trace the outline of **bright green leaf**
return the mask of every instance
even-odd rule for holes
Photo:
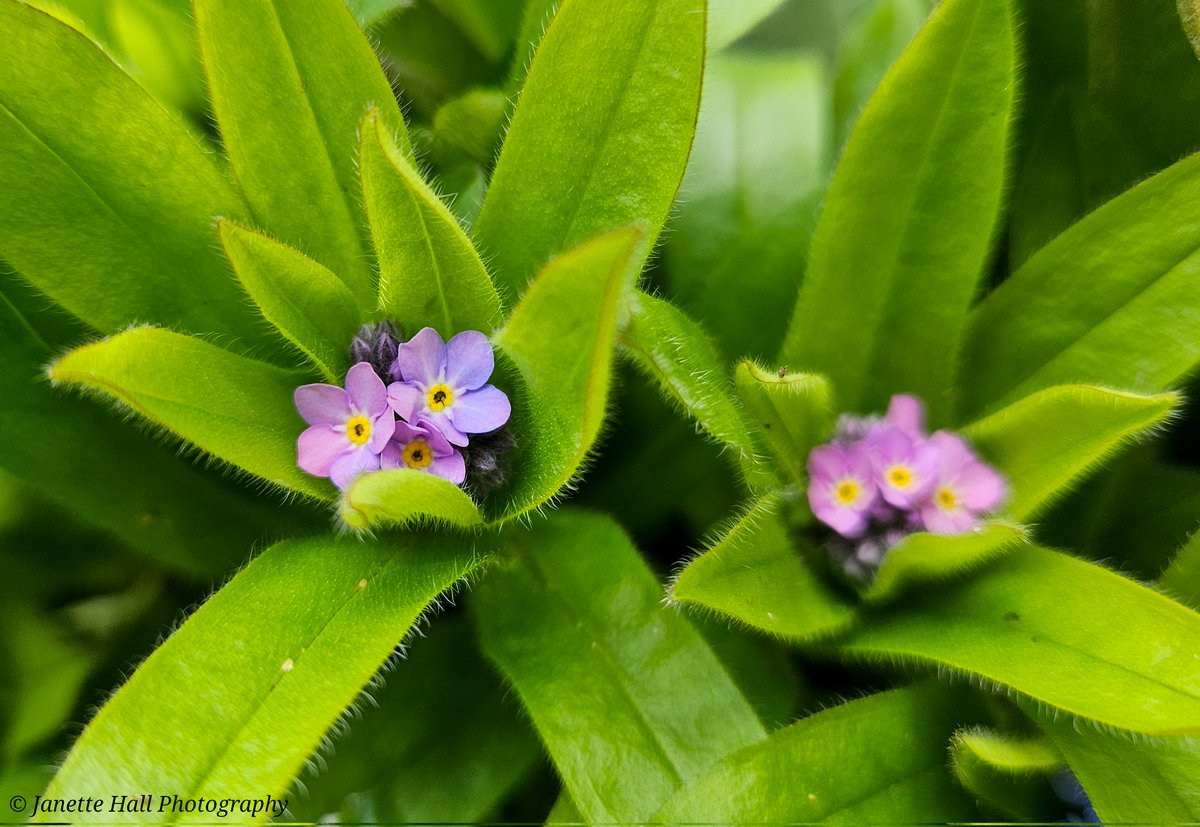
[[[243,212],[242,201],[198,141],[79,32],[18,0],[0,0],[0,26],[8,42],[0,58],[0,243],[0,254],[33,284],[79,318],[106,334],[136,322],[148,322],[261,343],[264,338],[261,322],[252,315],[214,241],[213,216]]]
[[[1101,207],[1045,246],[973,311],[962,374],[968,379],[965,411],[983,411],[1059,383],[1095,383],[1145,392],[1159,392],[1189,372],[1200,359],[1200,303],[1195,286],[1200,268],[1200,227],[1187,214],[1200,194],[1200,158],[1198,154],[1182,161]]]
[[[426,326],[435,328],[445,340],[464,330],[492,331],[502,320],[500,300],[480,257],[454,217],[393,142],[383,121],[374,112],[363,122],[360,164],[364,196],[380,267],[379,306],[384,316],[405,328],[411,334]]]
[[[682,178],[697,115],[704,52],[705,0],[614,0],[601,4],[585,0],[565,0],[536,52],[475,229],[476,240],[494,268],[499,283],[516,296],[549,258],[603,231],[642,220],[648,223],[650,244],[658,236]]]
[[[767,740],[738,751],[682,789],[653,818],[654,823],[683,824],[789,824],[958,823],[975,821],[976,812],[970,800],[956,787],[945,767],[946,743],[962,710],[962,699],[941,685],[926,683],[845,703],[804,719],[771,735]]]
[[[828,636],[849,626],[855,620],[855,609],[849,602],[828,589],[813,572],[798,550],[799,538],[790,537],[785,522],[777,513],[784,505],[778,496],[770,496],[761,500],[710,548],[687,564],[670,586],[669,596],[672,601],[712,611],[777,636],[796,641]]]
[[[1016,549],[984,571],[961,583],[929,588],[919,596],[864,620],[835,647],[845,654],[879,660],[933,663],[1015,691],[1054,708],[1116,728],[1157,735],[1200,733],[1200,670],[1196,669],[1195,653],[1200,650],[1200,616],[1145,587],[1095,565],[1046,549],[1028,547]]]
[[[1063,766],[1064,758],[1046,739],[1035,737],[1014,737],[983,728],[972,728],[955,734],[950,749],[951,764],[958,779],[976,798],[986,802],[994,812],[1025,821],[1043,821],[1049,816],[1059,816],[1063,808],[1049,784],[1048,776]]]
[[[527,394],[515,397],[510,427],[522,452],[520,463],[514,463],[514,481],[502,514],[508,519],[535,509],[558,495],[575,476],[600,432],[611,383],[620,309],[635,277],[645,241],[644,234],[635,228],[608,233],[552,260],[538,277],[513,312],[506,327],[495,338],[496,346],[514,363],[525,383]]]
[[[734,382],[747,413],[778,460],[791,476],[792,482],[804,486],[807,481],[806,462],[812,447],[826,437],[833,424],[832,395],[828,381],[822,376],[814,374],[780,373],[764,370],[750,361],[742,361],[735,370]]]
[[[398,137],[405,151],[410,151],[405,127],[389,83],[371,47],[342,0],[194,0],[194,11],[214,109],[224,144],[258,225],[325,265],[348,285],[364,309],[374,306],[374,281],[369,266],[367,229],[361,213],[357,170],[358,126],[370,107],[377,107],[387,128]]]
[[[218,224],[220,239],[242,285],[266,318],[321,371],[330,384],[341,385],[343,375],[348,367],[348,346],[362,319],[353,296],[341,281],[329,270],[301,253],[262,234],[222,219]]]
[[[94,796],[107,800],[119,789],[187,798],[282,795],[329,730],[434,600],[481,565],[482,559],[448,539],[426,534],[372,543],[327,537],[277,544],[254,561],[205,604],[139,667],[130,680],[98,713],[73,748],[46,795],[67,798]],[[212,814],[166,812],[122,816],[123,820],[162,824],[212,821]],[[267,820],[269,812],[255,818],[235,813],[230,819],[245,823]],[[94,822],[112,822],[110,813],[91,815]],[[90,818],[79,813],[72,818],[77,824]]]
[[[1159,586],[1169,594],[1175,596],[1184,604],[1200,612],[1200,531],[1197,531],[1179,551],[1169,567],[1159,579]]]
[[[1007,139],[1014,95],[1014,45],[1008,0],[945,0],[890,72],[862,114],[840,161],[810,247],[809,265],[780,360],[795,368],[822,372],[832,380],[844,409],[866,413],[883,408],[892,393],[907,392],[922,395],[936,421],[948,411],[958,344],[993,240],[1005,181]]]
[[[774,483],[774,475],[763,464],[739,407],[732,395],[726,367],[710,340],[701,328],[684,313],[665,301],[635,290],[629,300],[630,317],[621,335],[621,341],[637,366],[657,383],[667,397],[678,404],[711,437],[732,451],[748,482],[754,487],[768,487]]]
[[[197,120],[204,118],[205,97],[194,28],[189,11],[189,4],[151,0],[112,0],[107,4],[110,26],[120,52],[127,56],[131,74],[152,94],[170,108]]]
[[[540,523],[531,531],[514,530],[508,535],[512,557],[492,572],[472,596],[485,652],[495,661],[519,694],[575,803],[588,823],[643,822],[679,784],[686,782],[725,755],[766,737],[756,715],[697,631],[681,615],[662,605],[660,585],[620,529],[604,517],[573,513]]]
[[[1120,448],[1131,437],[1164,424],[1180,401],[1178,394],[1170,393],[1146,396],[1087,386],[1061,386],[1036,393],[964,429],[963,433],[973,441],[984,457],[1008,477],[1012,497],[1006,509],[1019,520],[1029,520],[1071,484]]]
[[[305,427],[292,401],[295,388],[304,383],[304,375],[238,356],[202,340],[155,328],[137,328],[71,351],[52,365],[49,372],[52,382],[77,385],[102,392],[222,460],[278,486],[321,499],[331,499],[330,484],[303,473],[296,464],[296,439]]]
[[[710,52],[716,52],[731,44],[765,19],[782,4],[784,0],[710,0],[707,42],[707,47]]]
[[[427,472],[404,468],[360,475],[342,495],[339,506],[340,517],[349,526],[356,529],[389,525],[400,526],[419,521],[436,520],[463,527],[481,524],[482,516],[472,499],[457,485]]]

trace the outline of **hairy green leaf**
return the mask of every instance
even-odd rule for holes
[[[943,686],[930,683],[878,694],[828,709],[772,734],[766,741],[737,751],[679,791],[654,817],[654,823],[801,824],[936,823],[973,821],[976,814],[971,802],[953,782],[945,768],[946,743],[962,710],[962,699]]]
[[[319,369],[330,384],[341,385],[343,375],[349,367],[348,346],[361,321],[360,312],[349,289],[328,269],[299,252],[262,234],[239,226],[227,220],[218,221],[219,235],[227,256],[244,288],[266,318]]]
[[[360,475],[342,495],[339,505],[339,515],[346,525],[356,529],[389,525],[400,526],[419,521],[436,520],[459,526],[470,526],[480,524],[483,518],[472,499],[457,485],[427,472],[404,468]]]
[[[1089,386],[1061,386],[1035,393],[965,428],[963,433],[973,441],[984,456],[1007,475],[1011,489],[1011,499],[1006,509],[1019,520],[1028,520],[1063,492],[1068,486],[1112,454],[1133,436],[1162,425],[1169,418],[1181,399],[1174,393],[1145,396]]]
[[[397,135],[406,152],[410,151],[404,124],[390,86],[370,46],[342,0],[194,0],[194,11],[214,108],[225,147],[258,225],[325,265],[349,286],[363,308],[374,306],[374,282],[366,254],[370,247],[361,213],[357,170],[358,126],[370,107],[376,107],[387,128]]]
[[[946,416],[959,342],[995,230],[1004,184],[1008,129],[1014,95],[1014,45],[1008,0],[945,0],[887,76],[862,114],[841,159],[812,241],[808,269],[781,357],[795,368],[824,372],[834,384],[844,408],[864,413],[883,408],[893,392],[916,393],[925,399],[935,420]]]
[[[784,505],[780,497],[773,495],[762,499],[710,548],[694,559],[677,575],[669,589],[670,600],[708,610],[777,636],[796,641],[828,636],[847,627],[855,620],[855,609],[850,603],[828,589],[813,572],[798,550],[799,538],[790,537],[785,522],[777,513]]]
[[[511,518],[535,509],[558,495],[578,471],[600,432],[612,377],[619,314],[636,275],[646,238],[639,229],[625,229],[604,235],[552,260],[530,287],[495,340],[497,347],[514,363],[526,386],[526,394],[515,399],[510,427],[523,449],[520,463],[514,466],[515,483],[509,490],[503,517]]]
[[[155,328],[137,328],[73,350],[52,365],[49,372],[52,382],[83,386],[113,397],[144,416],[213,455],[271,483],[318,499],[332,499],[330,484],[303,473],[296,464],[296,439],[305,427],[293,403],[294,389],[304,382],[304,375],[238,356],[199,339]]]
[[[212,217],[244,211],[242,201],[198,141],[79,32],[18,0],[0,0],[0,27],[8,44],[0,57],[0,243],[0,253],[33,284],[79,318],[105,333],[118,331],[133,322],[153,323],[234,337],[252,345],[264,341],[262,327],[249,310],[214,241]]]
[[[937,664],[1010,689],[1044,704],[1116,728],[1157,735],[1200,733],[1200,671],[1195,668],[1195,653],[1200,650],[1200,616],[1149,589],[1092,564],[1042,548],[1018,548],[976,576],[958,584],[927,589],[922,595],[864,620],[835,646],[845,654],[870,658]]]
[[[1063,804],[1055,797],[1047,777],[1064,765],[1064,758],[1051,743],[1040,737],[1011,736],[983,728],[971,728],[955,734],[950,747],[951,764],[958,779],[976,798],[982,800],[995,812],[1025,821],[1039,821],[1062,814]]]
[[[653,813],[674,789],[730,752],[766,737],[754,712],[695,629],[682,616],[661,605],[661,588],[620,529],[604,517],[577,513],[559,515],[529,531],[515,530],[508,535],[511,558],[491,573],[472,597],[484,649],[516,688],[578,809],[588,822],[641,822]]]
[[[1177,0],[1178,10],[1183,27],[1194,50],[1200,57],[1200,0]]]
[[[602,5],[586,0],[565,0],[536,52],[474,231],[476,239],[493,267],[499,284],[516,296],[549,258],[601,232],[637,221],[647,222],[651,244],[664,223],[683,174],[697,116],[704,50],[705,0],[613,0]]]
[[[411,535],[377,543],[327,537],[278,544],[260,556],[205,604],[148,659],[87,727],[49,788],[47,796],[110,798],[116,790],[152,791],[157,804],[165,794],[188,798],[283,794],[326,733],[409,632],[417,618],[448,589],[481,565],[483,559],[453,540],[432,535]],[[212,821],[212,815],[166,811],[121,816],[123,820],[163,824]],[[230,820],[246,823],[265,820],[272,814],[234,814]],[[101,812],[89,820],[110,823],[112,816]],[[72,818],[78,823],[90,817],[80,813]]]
[[[828,381],[822,376],[814,374],[778,373],[764,370],[752,362],[743,360],[735,370],[734,381],[746,411],[776,458],[791,476],[791,481],[802,486],[807,482],[806,459],[813,446],[826,436],[833,424],[832,395]]]
[[[1200,531],[1196,531],[1179,551],[1168,568],[1159,579],[1158,585],[1169,594],[1175,596],[1184,604],[1200,612]]]
[[[364,120],[361,131],[360,169],[364,196],[380,267],[379,308],[385,316],[413,333],[426,326],[435,328],[445,340],[466,329],[490,333],[502,320],[500,299],[478,254],[453,215],[421,177],[410,161],[396,148],[381,118],[374,112]]]

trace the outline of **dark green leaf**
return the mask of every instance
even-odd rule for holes
[[[1170,566],[1159,579],[1159,586],[1169,594],[1175,596],[1184,604],[1200,612],[1200,531],[1197,531],[1179,551]]]
[[[982,728],[972,728],[955,734],[951,743],[950,758],[953,769],[960,782],[975,796],[986,803],[992,811],[1025,821],[1041,821],[1061,814],[1064,805],[1056,798],[1047,777],[1064,765],[1064,759],[1055,747],[1043,738],[1015,737]]]
[[[828,381],[822,376],[814,374],[779,373],[764,370],[750,361],[743,361],[736,367],[734,379],[738,392],[746,411],[776,458],[791,477],[791,482],[803,486],[807,483],[806,463],[810,449],[827,435],[833,424],[832,395]]]

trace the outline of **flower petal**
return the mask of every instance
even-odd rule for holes
[[[998,472],[981,461],[975,460],[966,464],[959,474],[957,483],[958,493],[965,506],[976,512],[990,511],[998,507],[1004,500],[1007,492],[1007,485],[1004,477]]]
[[[921,509],[922,522],[926,531],[937,534],[957,534],[967,532],[978,525],[978,519],[968,509],[959,507],[948,510],[943,509],[932,502],[928,502]]]
[[[418,419],[431,429],[436,429],[450,444],[461,447],[467,446],[469,441],[467,434],[457,427],[447,414],[446,410],[441,411],[425,411],[418,414]],[[457,406],[457,400],[452,408]]]
[[[353,407],[358,411],[374,417],[380,415],[387,409],[388,403],[387,389],[370,363],[360,362],[350,368],[346,377],[346,389]]]
[[[397,424],[395,416],[389,407],[383,414],[374,419],[370,439],[368,443],[369,450],[373,453],[380,454],[392,438]]]
[[[311,425],[321,424],[332,425],[344,423],[350,416],[350,398],[346,391],[342,388],[326,384],[307,384],[297,388],[294,393],[294,401],[299,414]]]
[[[432,328],[426,327],[421,330],[408,341],[399,345],[396,365],[403,381],[418,383],[426,387],[440,382],[445,374],[447,359],[446,348],[439,334]]]
[[[455,450],[439,427],[420,415],[415,423],[416,433],[420,433],[420,437],[427,440],[435,457],[446,457]]]
[[[359,447],[354,450],[338,458],[332,465],[330,471],[330,477],[338,488],[344,490],[361,473],[380,470],[380,457],[364,447]]]
[[[435,456],[434,461],[426,468],[428,472],[447,480],[457,485],[461,485],[465,479],[466,469],[464,457],[459,451],[454,450],[447,456]]]
[[[807,462],[807,468],[810,479],[810,487],[823,482],[829,482],[846,474],[847,468],[843,449],[835,444],[825,444],[813,448],[809,455]]]
[[[914,396],[905,394],[898,394],[891,397],[885,420],[887,424],[899,428],[915,439],[924,439],[926,435],[925,426],[925,408],[920,399]]]
[[[457,392],[464,390],[476,390],[484,385],[494,370],[494,355],[492,345],[486,336],[478,331],[465,331],[454,336],[447,344],[446,381]]]
[[[487,385],[481,388],[461,394],[446,411],[454,427],[464,433],[486,433],[497,429],[507,422],[511,414],[511,404],[506,394],[492,385]]]
[[[393,411],[403,420],[410,422],[414,420],[416,412],[424,406],[425,398],[424,392],[414,385],[404,382],[394,382],[387,387],[388,403]]]
[[[305,430],[297,439],[297,463],[302,470],[316,477],[329,477],[332,464],[336,459],[351,448],[351,444],[345,435],[343,430],[327,424],[316,424]]]

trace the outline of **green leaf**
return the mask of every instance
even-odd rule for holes
[[[983,728],[972,728],[955,734],[950,747],[951,764],[958,779],[976,798],[985,801],[993,811],[1024,821],[1043,821],[1049,817],[1060,815],[1064,804],[1056,798],[1047,777],[1064,765],[1064,759],[1055,747],[1043,738],[1010,736]]]
[[[932,663],[1008,688],[1057,709],[1121,729],[1156,735],[1200,732],[1200,676],[1193,655],[1200,650],[1200,616],[1143,586],[1094,565],[1043,548],[1018,548],[976,576],[958,584],[933,588],[861,623],[835,647],[847,655],[894,661]]]
[[[1194,323],[1199,304],[1194,287],[1200,264],[1200,226],[1186,218],[1188,209],[1200,195],[1200,154],[1178,163],[1098,209],[1045,246],[973,311],[962,375],[968,378],[965,411],[990,409],[1059,383],[1096,383],[1145,392],[1158,392],[1188,373],[1200,359],[1200,328]]]
[[[359,205],[359,184],[355,162],[358,146],[357,128],[370,107],[377,107],[387,128],[397,135],[406,153],[410,151],[404,125],[390,85],[371,48],[343,0],[194,0],[194,11],[215,114],[225,147],[258,225],[328,267],[349,286],[363,308],[374,306],[374,281],[368,262],[369,241]]]
[[[780,497],[773,495],[760,500],[710,548],[689,562],[669,587],[669,597],[672,601],[713,611],[757,629],[789,640],[798,641],[830,636],[853,623],[856,615],[854,607],[823,584],[801,557],[797,545],[803,541],[789,536],[785,521],[776,513],[784,506]]]
[[[833,424],[832,395],[828,381],[822,376],[814,374],[779,373],[765,370],[749,361],[741,361],[735,370],[734,381],[745,409],[774,455],[791,477],[791,482],[804,486],[807,482],[807,457],[812,448],[827,435]]]
[[[711,341],[700,327],[684,313],[666,301],[636,291],[631,294],[629,304],[630,317],[621,334],[621,341],[636,365],[660,387],[666,397],[676,403],[711,437],[731,449],[750,486],[771,487],[775,477],[757,455],[756,447],[739,407],[732,395],[726,367]]]
[[[1177,5],[1182,25],[1195,52],[1200,56],[1200,0],[1177,0]]]
[[[565,0],[536,52],[475,229],[475,237],[504,289],[517,296],[547,259],[603,231],[642,220],[648,224],[651,244],[663,225],[683,174],[697,116],[704,50],[705,0],[615,0],[601,5],[584,0]]]
[[[435,535],[412,535],[376,543],[326,537],[277,544],[258,558],[214,596],[150,656],[88,726],[47,791],[47,796],[110,798],[115,790],[153,791],[156,804],[164,794],[187,798],[253,795],[281,797],[325,735],[434,600],[482,564],[483,559]],[[168,812],[121,817],[160,824],[211,821],[212,815]],[[269,812],[253,818],[235,813],[237,822],[264,821]],[[111,815],[101,812],[89,820],[111,822]]]
[[[1027,534],[1021,526],[989,520],[965,535],[940,535],[921,532],[907,536],[885,554],[873,581],[863,592],[863,599],[873,603],[882,603],[894,599],[897,594],[916,584],[946,580],[978,567],[995,557],[1013,549],[1017,544],[1027,541]]]
[[[813,692],[803,679],[790,649],[783,641],[766,637],[749,628],[736,628],[725,618],[714,614],[708,617],[692,617],[694,624],[768,730],[773,731],[795,720],[799,711],[814,702]]]
[[[1200,612],[1200,531],[1197,531],[1179,551],[1169,567],[1159,579],[1158,585],[1169,594],[1173,595],[1182,603],[1199,612]]]
[[[427,326],[435,328],[445,340],[464,330],[492,331],[502,320],[500,300],[481,259],[457,221],[393,142],[382,119],[373,112],[363,123],[361,131],[360,169],[364,196],[380,267],[379,307],[383,315],[412,332]]]
[[[34,285],[79,318],[103,332],[115,332],[134,322],[147,322],[232,337],[253,345],[264,341],[261,323],[249,310],[213,240],[212,216],[243,212],[242,201],[198,141],[79,32],[22,2],[0,0],[0,27],[10,41],[0,57],[0,243],[0,254]]]
[[[764,20],[783,3],[783,0],[711,0],[709,14],[707,44],[709,52],[716,52],[731,44]]]
[[[1027,397],[963,430],[984,456],[1008,476],[1012,496],[1007,509],[1017,520],[1029,520],[1067,488],[1136,435],[1164,424],[1181,400],[1177,393],[1147,396],[1081,385],[1054,387]]]
[[[1124,735],[1097,731],[1069,717],[1040,713],[1030,704],[1024,704],[1026,710],[1065,757],[1070,768],[1076,775],[1101,819],[1107,824],[1188,824],[1200,821],[1200,789],[1195,782],[1200,776],[1200,738],[1174,738],[1132,741]]]
[[[343,376],[349,365],[348,346],[361,320],[353,295],[331,271],[301,253],[262,234],[239,226],[227,220],[219,220],[218,231],[227,256],[244,288],[268,321],[316,367],[330,384],[341,385]]]
[[[495,336],[496,347],[512,361],[525,383],[527,394],[516,396],[510,427],[522,452],[519,463],[514,461],[514,481],[502,513],[506,519],[528,512],[559,495],[575,476],[600,432],[611,383],[619,314],[637,271],[645,241],[644,233],[635,228],[608,233],[552,260],[535,280],[511,315],[507,326]]]
[[[976,813],[970,800],[955,786],[945,768],[946,742],[953,730],[964,699],[939,684],[927,683],[846,703],[804,719],[771,735],[767,740],[736,752],[678,792],[653,818],[654,823],[801,824],[938,823],[975,821]]]
[[[433,520],[464,527],[480,524],[483,518],[472,499],[459,486],[424,471],[402,468],[360,475],[343,494],[339,503],[339,515],[345,524],[357,530],[388,525],[402,526],[415,522]]]
[[[52,382],[83,386],[113,397],[144,416],[213,455],[271,483],[319,499],[331,500],[330,484],[305,474],[296,464],[296,439],[305,427],[293,403],[293,391],[304,382],[304,375],[238,356],[199,339],[155,328],[137,328],[76,349],[57,360],[48,371]]]
[[[187,4],[141,0],[112,0],[107,4],[109,22],[120,52],[128,57],[131,72],[148,91],[170,108],[197,120],[204,117],[205,96],[195,35]]]
[[[472,597],[483,648],[514,686],[542,738],[568,791],[588,823],[643,822],[676,787],[734,750],[765,738],[755,713],[696,630],[681,615],[661,605],[661,588],[621,530],[605,517],[568,512],[538,524],[532,531],[514,530],[508,535],[511,557],[493,571]]]
[[[435,7],[464,33],[488,63],[498,63],[506,57],[521,21],[522,11],[519,0],[429,0]]]
[[[961,333],[993,240],[1004,185],[1007,139],[1014,95],[1014,45],[1008,0],[945,0],[887,76],[859,119],[836,172],[810,248],[809,266],[781,358],[796,368],[825,373],[837,389],[844,408],[864,413],[882,409],[892,393],[907,392],[923,396],[934,420],[946,416]]]

